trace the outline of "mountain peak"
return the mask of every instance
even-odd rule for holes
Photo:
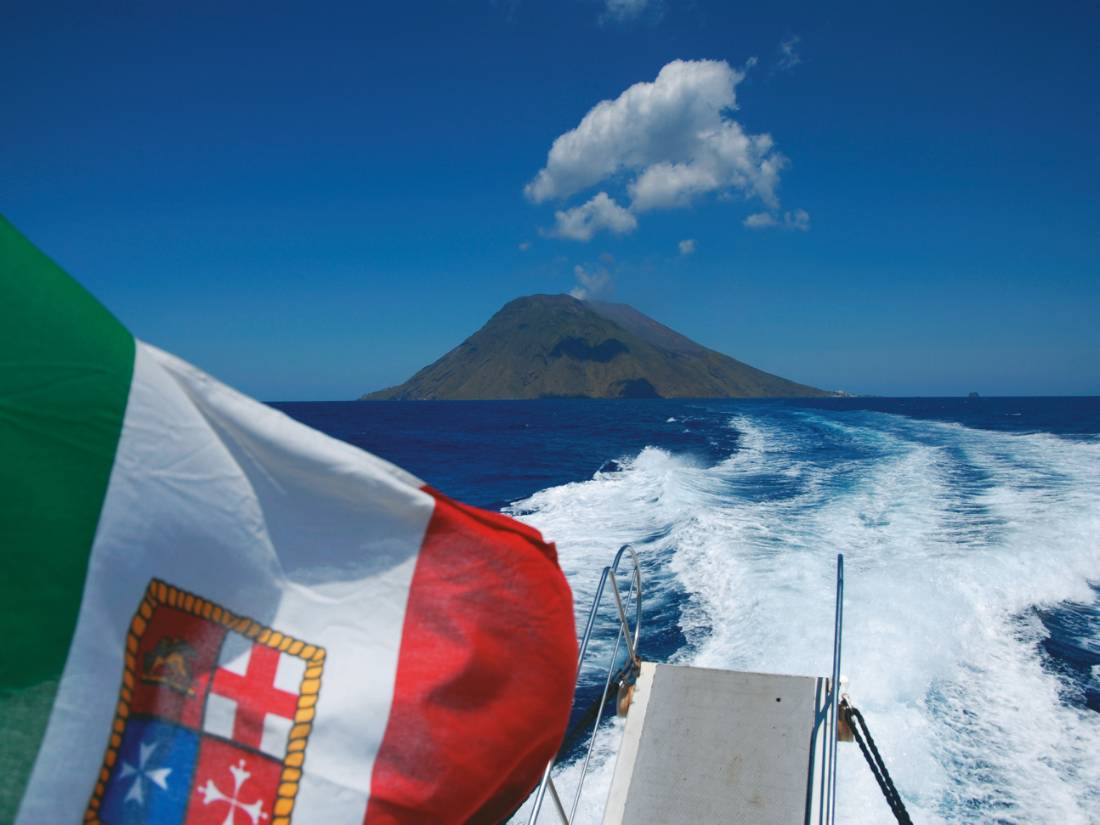
[[[627,397],[742,397],[819,396],[828,393],[772,375],[704,347],[625,304],[579,299],[567,294],[537,294],[514,299],[498,310],[480,330],[434,363],[421,370],[403,384],[362,396],[366,399],[428,400],[525,399],[552,397],[622,398]]]

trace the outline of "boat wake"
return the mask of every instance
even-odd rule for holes
[[[853,699],[866,715],[916,822],[1094,822],[1100,802],[1100,717],[1089,705],[1099,686],[1100,622],[1058,622],[1059,611],[1095,605],[1100,574],[1100,441],[996,432],[873,412],[840,413],[764,407],[730,418],[728,413],[684,419],[674,425],[735,435],[736,447],[719,461],[648,447],[633,456],[617,456],[590,480],[545,489],[507,508],[555,540],[583,619],[601,569],[621,544],[631,542],[643,553],[647,579],[641,653],[648,658],[711,667],[818,675],[830,670],[835,554],[845,552],[847,571],[843,668]],[[889,813],[856,748],[841,747],[838,820],[880,824]],[[617,736],[604,730],[582,802],[580,821],[599,822],[613,767]],[[1060,645],[1079,652],[1076,682],[1052,657]],[[567,763],[558,779],[564,793],[575,784],[580,768]],[[1049,641],[1054,626],[1064,637]]]

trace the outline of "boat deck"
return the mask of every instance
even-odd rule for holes
[[[820,822],[826,772],[825,746],[828,721],[827,680],[823,678],[750,673],[646,663],[642,664],[627,719],[604,818],[605,825],[685,822],[760,825]]]

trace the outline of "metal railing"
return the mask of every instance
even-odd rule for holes
[[[621,644],[625,642],[628,659],[634,668],[639,668],[638,646],[641,624],[642,577],[637,553],[628,543],[618,550],[612,563],[603,569],[580,643],[577,668],[578,682],[608,582],[610,583],[619,622],[614,646],[607,667],[607,675],[594,719],[586,754],[568,815],[550,774],[558,758],[549,761],[535,795],[528,825],[536,823],[548,791],[563,825],[571,825],[575,816],[594,749],[601,716],[615,672],[615,664]],[[632,565],[629,575],[630,584],[625,600],[619,586],[619,566],[628,553]],[[634,619],[632,627],[626,610],[632,596],[634,601]]]
[[[844,578],[844,554],[837,554],[836,600],[834,626],[833,661],[830,688],[830,729],[827,742],[828,748],[827,775],[828,795],[823,808],[826,812],[826,822],[830,825],[834,825],[835,821],[837,763],[837,753],[839,732],[838,725],[841,679],[840,673],[843,620]]]

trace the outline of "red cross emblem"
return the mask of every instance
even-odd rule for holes
[[[232,726],[225,725],[221,732],[240,744],[280,755],[277,738],[281,733],[284,737],[296,712],[299,698],[297,693],[278,687],[280,660],[286,655],[263,645],[253,643],[248,651],[243,675],[221,665],[215,670],[210,691],[212,696],[225,701],[228,713],[232,715]],[[285,682],[292,682],[294,674],[300,679],[305,664],[293,660],[282,663],[285,670],[297,671]],[[213,712],[208,701],[207,716]],[[208,718],[207,730],[213,728]],[[273,722],[276,733],[271,733]],[[220,705],[215,699],[215,709]]]

